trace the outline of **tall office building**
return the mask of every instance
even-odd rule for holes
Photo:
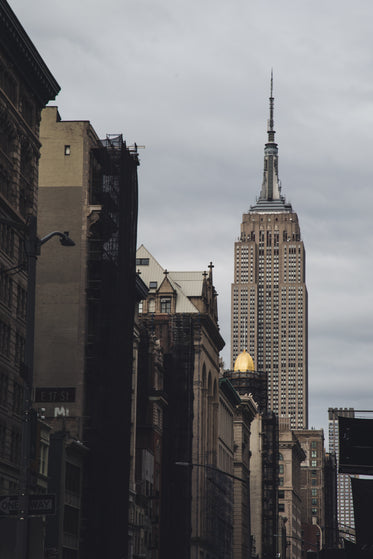
[[[351,475],[342,473],[337,473],[337,509],[338,527],[341,537],[355,542],[355,523],[352,491],[351,484]],[[355,418],[355,408],[328,408],[329,428],[329,452],[336,455],[337,472],[339,466],[339,425],[338,418],[341,417]]]
[[[235,243],[234,266],[234,282],[232,286],[231,347],[232,367],[239,353],[247,349],[255,360],[258,372],[265,371],[268,376],[268,406],[281,416],[290,416],[292,428],[307,428],[308,418],[307,328],[307,291],[305,281],[305,253],[297,215],[281,193],[281,185],[278,175],[278,149],[275,139],[273,115],[274,101],[271,80],[270,115],[268,126],[268,141],[265,145],[264,156],[264,177],[259,199],[243,216],[240,239]]]

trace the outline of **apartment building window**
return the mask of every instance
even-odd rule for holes
[[[71,153],[71,146],[69,145],[65,145],[64,148],[64,152],[65,156],[69,156]]]
[[[6,306],[10,307],[12,302],[12,280],[6,273],[6,269],[2,267],[0,269],[0,299]]]
[[[171,298],[169,297],[163,297],[160,302],[161,304],[161,310],[160,308],[161,313],[171,313]]]
[[[0,373],[0,404],[3,404],[7,402],[8,396],[8,376],[4,373]]]
[[[81,469],[77,466],[66,461],[65,485],[67,493],[68,492],[76,495],[80,495],[81,473]]]
[[[6,423],[1,422],[0,425],[0,456],[3,455],[4,455],[6,438],[6,432],[7,430]]]
[[[40,446],[40,456],[39,473],[46,476],[48,472],[48,457],[49,449],[48,445],[41,441]]]
[[[65,533],[73,535],[77,535],[79,531],[79,510],[68,505],[65,505],[64,510],[63,528]]]
[[[5,356],[9,357],[10,335],[10,326],[4,322],[0,321],[0,353]]]

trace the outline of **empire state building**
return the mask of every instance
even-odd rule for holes
[[[266,372],[268,377],[268,407],[281,416],[290,416],[292,429],[308,428],[308,373],[307,290],[305,282],[305,253],[297,215],[281,193],[281,185],[278,175],[278,148],[275,138],[273,115],[274,108],[273,81],[271,77],[270,116],[268,123],[268,139],[264,151],[264,175],[260,195],[256,203],[243,215],[240,238],[234,245],[234,281],[232,285],[231,342],[232,367],[240,352],[247,350],[253,358],[258,372]]]

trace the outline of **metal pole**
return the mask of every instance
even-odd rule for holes
[[[37,251],[37,221],[36,216],[31,215],[28,219],[28,225],[25,234],[25,246],[27,257],[27,272],[28,276],[27,293],[26,320],[26,331],[24,361],[24,369],[23,373],[24,379],[23,406],[22,439],[20,474],[19,503],[19,513],[17,526],[16,559],[28,559],[29,522],[28,507],[28,503],[30,472],[31,428],[31,419],[34,349],[34,334],[35,300],[36,267]]]

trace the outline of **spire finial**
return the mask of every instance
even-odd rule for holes
[[[270,99],[269,97],[270,105],[270,116],[268,124],[268,134],[273,133],[274,133],[274,122],[273,118],[274,108],[273,85],[273,69],[271,69],[271,73],[270,94]],[[269,141],[274,141],[274,136],[273,134],[273,138],[269,137]]]

